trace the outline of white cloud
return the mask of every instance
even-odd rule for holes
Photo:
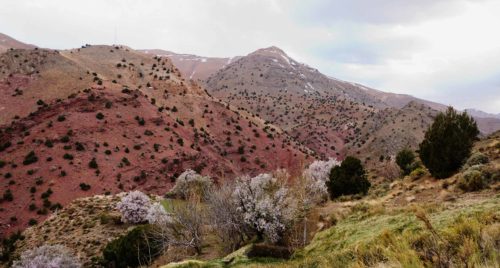
[[[491,112],[499,112],[500,66],[500,37],[496,29],[500,23],[500,2],[492,0],[439,0],[401,1],[391,0],[353,1],[321,0],[306,1],[292,0],[202,0],[164,1],[158,0],[144,1],[128,0],[90,1],[36,0],[16,1],[0,0],[0,31],[20,40],[41,46],[59,49],[77,47],[86,43],[99,44],[110,44],[114,42],[116,30],[117,42],[136,48],[161,48],[184,53],[190,53],[208,56],[228,56],[243,55],[262,47],[277,45],[297,59],[317,68],[328,75],[365,84],[382,90],[406,93],[463,108],[472,106]]]

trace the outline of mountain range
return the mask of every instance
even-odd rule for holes
[[[293,59],[278,47],[260,49],[245,56],[229,58],[214,58],[175,53],[158,49],[136,50],[126,46],[85,45],[79,48],[64,50],[44,49],[22,43],[5,35],[0,35],[0,177],[0,191],[11,200],[2,200],[0,214],[0,235],[23,229],[41,220],[76,198],[139,189],[150,193],[163,194],[172,187],[176,177],[186,169],[191,169],[219,180],[245,175],[254,175],[283,168],[296,175],[314,159],[338,158],[353,155],[361,159],[374,177],[384,171],[386,164],[393,161],[397,152],[405,147],[416,148],[436,114],[445,109],[444,105],[406,95],[385,92],[327,76],[316,69]],[[484,135],[500,129],[500,119],[477,111],[470,111]]]

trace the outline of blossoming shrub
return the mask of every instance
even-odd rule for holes
[[[149,224],[158,224],[160,225],[165,223],[171,220],[170,217],[163,207],[159,202],[154,202],[149,208],[146,215],[146,220],[147,220]]]
[[[287,225],[291,222],[294,212],[294,208],[292,200],[288,197],[288,188],[280,181],[269,174],[261,174],[253,178],[245,177],[237,179],[233,196],[237,205],[237,211],[242,214],[245,224],[255,231],[258,234],[273,243],[278,242],[281,238],[286,229]]]
[[[147,217],[151,204],[150,198],[142,192],[138,191],[132,191],[125,195],[117,205],[117,209],[121,212],[122,216],[122,221],[125,223],[141,223],[147,221]]]
[[[241,247],[244,243],[247,237],[250,232],[244,222],[242,213],[238,211],[238,205],[232,197],[234,189],[234,181],[227,181],[223,181],[219,187],[213,187],[210,191],[207,198],[208,222],[220,242],[221,248],[224,253],[230,253]]]
[[[329,178],[330,173],[333,167],[339,166],[341,162],[335,159],[331,158],[327,161],[323,161],[317,160],[310,164],[308,168],[302,173],[305,178],[305,185],[304,185],[307,196],[310,202],[314,203],[325,202],[328,198],[328,190],[326,184],[326,182]]]

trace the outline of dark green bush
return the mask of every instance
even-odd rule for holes
[[[23,165],[28,165],[34,163],[38,161],[38,157],[36,156],[34,151],[30,151],[25,157],[24,162],[23,160]]]
[[[45,146],[46,146],[50,148],[54,147],[53,146],[53,144],[52,140],[48,139],[44,142]]]
[[[291,256],[291,251],[287,248],[288,247],[265,244],[254,244],[250,249],[248,253],[247,254],[248,257],[253,258],[257,257],[266,258],[270,258],[289,259]]]
[[[82,143],[78,142],[76,142],[75,145],[75,149],[78,151],[84,151],[85,149],[84,145]]]
[[[24,240],[25,237],[20,233],[22,232],[17,231],[17,232],[12,234],[8,237],[2,239],[2,244],[0,252],[0,262],[8,262],[11,258],[16,248],[15,243],[19,240]]]
[[[415,157],[414,152],[408,149],[403,149],[398,153],[396,157],[396,161],[397,165],[401,168],[403,177],[404,176],[409,175],[412,171],[418,167],[418,164],[415,163]]]
[[[11,190],[9,189],[8,189],[4,192],[2,200],[9,201],[13,201],[13,195]]]
[[[460,168],[464,162],[469,156],[474,141],[479,133],[476,123],[473,118],[469,116],[466,112],[458,113],[450,106],[445,113],[441,113],[437,115],[434,121],[425,134],[424,140],[419,147],[419,155],[423,163],[434,177],[439,178],[446,178],[450,176]]]
[[[96,115],[96,117],[99,121],[100,120],[104,119],[104,114],[103,114],[100,112],[99,111]]]
[[[0,144],[0,152],[4,151],[5,150],[11,146],[13,144],[9,141],[6,142],[2,144]]]
[[[89,167],[93,169],[97,169],[98,168],[98,164],[97,163],[96,158],[92,158],[88,165],[89,165]]]
[[[336,166],[331,170],[329,180],[326,182],[331,199],[344,195],[348,195],[361,193],[366,194],[368,190],[371,185],[367,179],[365,171],[362,165],[360,160],[354,157],[348,156],[343,161],[340,166]]]
[[[84,183],[80,183],[80,185],[79,185],[81,189],[81,190],[86,191],[90,190],[91,186],[88,184]]]
[[[143,225],[135,228],[126,234],[115,240],[107,244],[103,252],[103,256],[102,265],[106,267],[137,267],[140,265],[149,265],[153,259],[162,253],[162,245],[156,242],[155,239],[151,239],[152,227],[151,225]]]

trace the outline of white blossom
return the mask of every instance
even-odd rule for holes
[[[310,164],[308,168],[303,172],[303,176],[304,176],[306,180],[305,189],[308,195],[311,202],[319,202],[326,201],[328,197],[328,191],[326,186],[326,182],[329,178],[330,173],[333,167],[338,166],[342,163],[332,157],[327,161],[323,161],[317,160]]]
[[[146,219],[150,224],[157,224],[161,225],[171,221],[171,219],[167,212],[165,210],[162,204],[158,202],[154,202],[149,208],[147,212]]]
[[[147,219],[148,212],[151,206],[151,202],[148,196],[143,193],[139,191],[132,191],[125,195],[117,205],[117,209],[121,212],[122,216],[122,221],[126,223],[138,223],[145,222]]]
[[[67,268],[77,268],[82,267],[78,259],[70,253],[68,249],[61,245],[43,245],[43,246],[30,250],[25,251],[21,255],[20,260],[14,262],[12,268],[60,268],[62,267]]]
[[[293,215],[293,206],[288,196],[288,191],[285,186],[270,174],[261,174],[253,178],[246,177],[238,178],[235,189],[233,193],[233,197],[238,206],[237,209],[243,216],[244,222],[263,235],[272,242],[277,242],[281,237]]]

